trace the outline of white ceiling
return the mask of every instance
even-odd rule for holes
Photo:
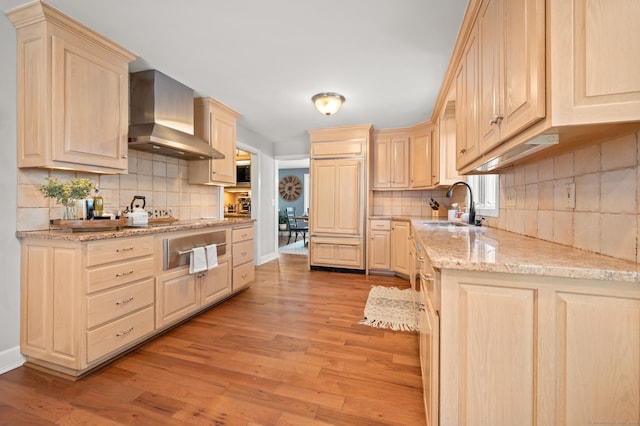
[[[224,0],[193,0],[181,2],[173,0],[48,0],[49,4],[140,56],[130,67],[131,71],[155,68],[193,88],[198,96],[211,96],[241,113],[238,124],[275,143],[308,145],[307,129],[371,123],[378,129],[410,126],[430,118],[466,8],[467,0]],[[347,98],[338,114],[327,118],[316,111],[310,99],[314,93],[334,90]],[[0,0],[0,10],[7,11],[28,2],[23,0]]]

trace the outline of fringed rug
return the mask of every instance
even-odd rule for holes
[[[302,239],[285,246],[279,247],[279,254],[283,254],[308,255],[308,247],[304,245],[303,240]]]
[[[395,331],[418,331],[418,317],[417,306],[411,299],[411,289],[400,290],[400,288],[379,286],[372,286],[364,310],[364,319],[358,323],[379,328],[389,328]]]

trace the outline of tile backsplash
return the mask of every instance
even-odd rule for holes
[[[639,193],[640,187],[640,157],[638,141],[640,134],[636,133],[597,144],[589,144],[554,157],[515,167],[500,176],[500,214],[498,218],[488,218],[487,225],[498,228],[617,258],[638,262],[638,241],[640,237]],[[567,183],[575,183],[575,208],[565,207],[565,187]],[[505,200],[508,190],[516,194],[515,206],[507,208]]]
[[[104,198],[105,211],[122,211],[129,206],[135,194],[145,196],[147,210],[170,210],[173,216],[183,220],[200,218],[205,216],[217,217],[219,210],[219,188],[214,186],[188,184],[188,161],[141,151],[129,150],[129,172],[125,175],[102,175],[54,170],[32,169],[18,169],[18,210],[17,231],[48,229],[49,220],[61,218],[62,207],[55,204],[55,200],[46,199],[39,191],[39,187],[46,183],[45,177],[54,176],[65,181],[77,177],[89,178],[97,184]]]

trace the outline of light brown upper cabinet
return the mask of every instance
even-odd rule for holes
[[[636,72],[640,65],[640,34],[637,30],[637,22],[640,17],[640,3],[636,0],[615,0],[615,6],[607,0],[472,0],[458,40],[452,71],[456,89],[457,167],[461,173],[468,173],[481,166],[528,144],[535,144],[538,136],[556,133],[560,142],[557,151],[574,143],[584,143],[635,131],[640,127],[640,73]],[[509,161],[518,161],[519,157],[512,157]]]
[[[390,130],[382,130],[374,132],[373,141],[373,189],[386,189],[409,188],[409,134],[405,129],[399,130],[392,129]]]
[[[410,161],[410,188],[425,188],[430,187],[436,184],[436,178],[433,159],[434,153],[434,145],[438,143],[434,138],[434,125],[428,122],[424,122],[411,128],[410,133],[410,148],[409,153]]]
[[[464,50],[459,65],[455,74],[456,100],[456,167],[460,169],[478,157],[479,150],[478,145],[478,84],[478,46],[477,27],[474,26]]]
[[[553,116],[553,124],[568,125],[636,121],[640,120],[640,39],[638,24],[640,18],[640,2],[633,0],[556,0],[549,2],[549,21],[547,25],[551,48],[547,55],[550,61],[551,77],[551,108]]]
[[[223,186],[232,186],[236,184],[236,123],[239,113],[212,98],[196,98],[194,102],[194,134],[208,142],[214,148],[224,154],[225,159],[195,160],[189,162],[189,182],[193,184],[217,184]]]
[[[485,0],[481,5],[477,21],[479,49],[479,107],[478,122],[480,134],[479,149],[481,153],[487,151],[545,116],[544,27],[544,1],[536,0]]]
[[[128,63],[135,59],[135,55],[44,3],[34,2],[6,14],[16,28],[17,42],[17,109],[18,167],[57,168],[102,173],[128,173],[128,96],[129,86]]]

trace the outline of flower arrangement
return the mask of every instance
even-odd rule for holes
[[[90,179],[82,178],[78,178],[72,179],[68,182],[62,182],[54,177],[46,177],[47,184],[40,187],[39,189],[47,198],[55,198],[57,203],[67,206],[76,201],[87,197],[91,192],[95,185]]]
[[[78,213],[76,207],[76,201],[84,199],[90,194],[95,185],[90,179],[82,178],[78,178],[72,179],[68,182],[62,182],[54,177],[46,177],[47,183],[38,189],[47,197],[56,199],[56,203],[64,205],[63,215],[63,219],[78,219]]]

